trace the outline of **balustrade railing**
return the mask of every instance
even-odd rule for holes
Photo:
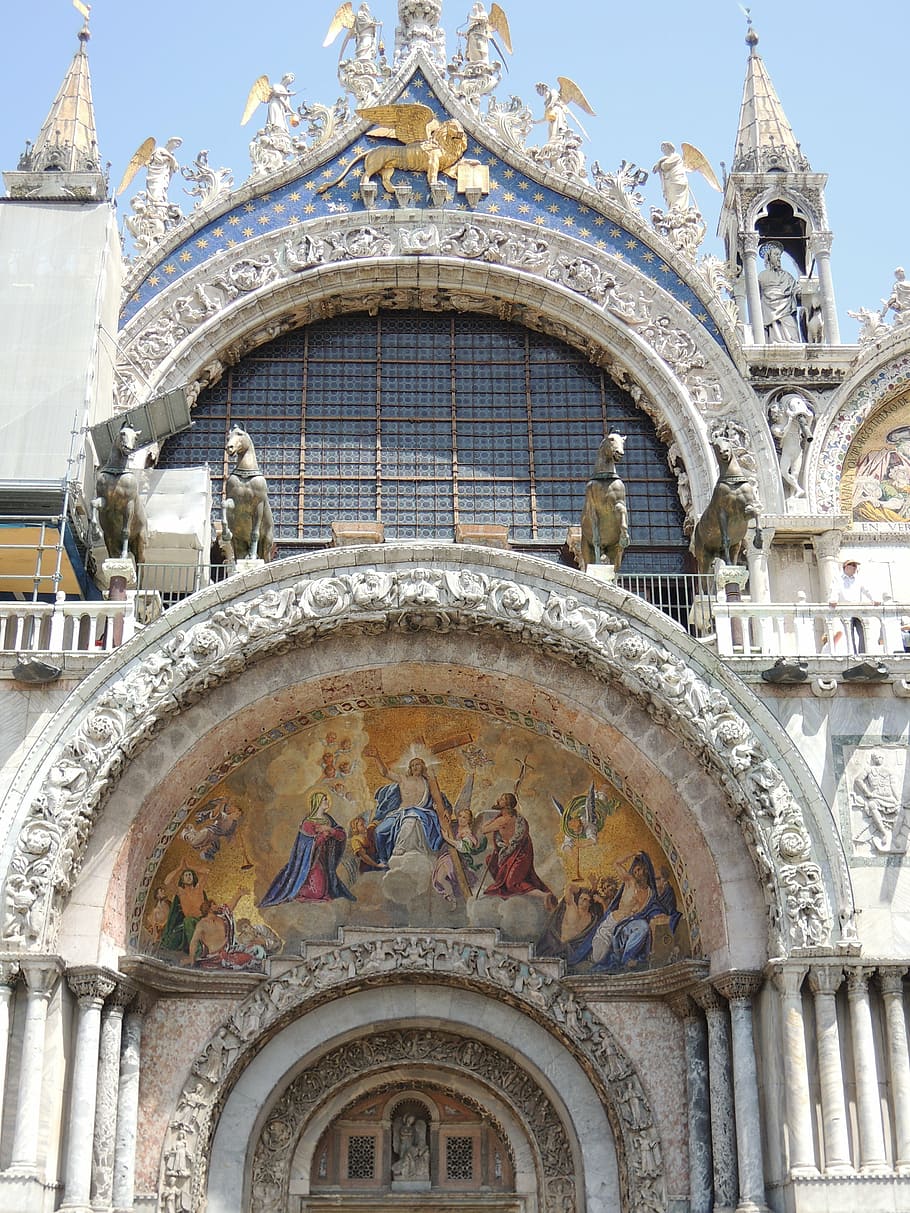
[[[862,654],[875,656],[903,654],[910,643],[910,628],[902,629],[902,620],[910,620],[910,605],[890,603],[875,607],[839,607],[833,610],[829,605],[804,602],[789,603],[713,602],[712,606],[719,654],[723,656],[800,657],[848,656]]]
[[[104,653],[113,650],[117,640],[121,643],[131,638],[135,630],[133,602],[87,601],[73,600],[55,603],[29,602],[0,602],[0,652],[21,653],[47,652],[62,653]],[[116,620],[122,620],[122,636],[117,636]]]

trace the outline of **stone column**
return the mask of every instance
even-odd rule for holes
[[[711,1137],[711,1117],[708,1070],[707,1038],[703,1018],[689,995],[681,994],[668,999],[671,1010],[683,1021],[686,1065],[690,1191],[689,1205],[690,1213],[711,1213],[713,1206],[713,1175]]]
[[[24,958],[21,963],[21,971],[27,987],[26,1014],[20,1059],[20,1073],[15,1126],[10,1170],[25,1175],[36,1175],[38,1171],[39,1134],[41,1115],[46,1022],[49,1003],[62,970],[62,963],[55,958]]]
[[[780,994],[782,1036],[789,1173],[791,1177],[819,1176],[815,1155],[812,1122],[812,1109],[810,1096],[801,988],[808,969],[802,966],[795,968],[782,966],[774,970],[773,979]]]
[[[820,582],[819,593],[819,601],[826,602],[831,585],[838,570],[838,559],[842,538],[842,533],[839,529],[834,528],[812,537],[812,541],[818,565]]]
[[[840,337],[833,282],[830,265],[830,252],[834,234],[829,231],[817,231],[810,236],[809,247],[816,260],[821,299],[825,344],[840,345]]]
[[[739,1187],[738,1213],[766,1213],[761,1127],[752,1015],[752,999],[763,983],[760,973],[734,972],[715,979],[714,985],[728,1001],[730,1009]]]
[[[90,1208],[93,1139],[98,1081],[98,1069],[102,1006],[117,984],[114,977],[96,968],[87,966],[73,969],[67,974],[67,982],[77,1001],[76,1039],[72,1067],[70,1109],[66,1155],[64,1165],[65,1193],[62,1208],[83,1210]]]
[[[732,1086],[732,1068],[728,1016],[725,1002],[710,984],[705,983],[692,992],[695,999],[705,1012],[707,1023],[709,1070],[711,1131],[714,1178],[714,1213],[728,1213],[735,1207],[737,1199],[737,1161]]]
[[[120,1063],[120,1078],[118,1095],[112,1196],[113,1206],[116,1210],[132,1210],[134,1202],[135,1160],[138,1129],[139,1087],[142,1030],[144,1018],[153,1002],[145,993],[139,993],[130,1005],[123,1023]]]
[[[847,1116],[835,998],[835,994],[843,979],[842,969],[833,967],[815,966],[810,971],[810,985],[814,995],[817,1046],[820,1080],[826,1174],[852,1174],[847,1125]]]
[[[888,1060],[892,1092],[896,1144],[895,1167],[899,1174],[910,1175],[910,1054],[908,1050],[906,1018],[904,1004],[904,975],[906,970],[902,968],[879,969],[878,978],[884,1002],[885,1011]]]
[[[11,1001],[19,977],[20,967],[16,961],[0,961],[0,1129],[2,1129],[2,1113],[5,1095],[7,1066],[11,1020]]]
[[[119,1090],[121,1046],[124,1010],[136,995],[135,988],[119,980],[104,1009],[101,1026],[92,1167],[92,1209],[111,1209],[113,1200],[113,1174]]]
[[[860,1171],[866,1173],[881,1173],[888,1170],[880,1103],[871,1011],[869,1001],[868,980],[874,973],[874,968],[858,966],[848,968],[847,978],[856,1085],[860,1152]]]
[[[765,344],[765,335],[757,266],[759,242],[758,232],[745,232],[740,234],[741,250],[748,312],[752,335],[753,344],[758,345]]]

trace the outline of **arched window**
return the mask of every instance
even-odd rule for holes
[[[210,462],[215,476],[216,507],[227,430],[236,422],[248,428],[268,483],[281,555],[330,542],[332,521],[380,521],[389,540],[411,537],[453,540],[457,523],[508,526],[511,545],[555,558],[566,543],[567,527],[579,525],[585,484],[604,433],[615,428],[627,438],[620,472],[626,485],[632,538],[622,572],[675,573],[685,570],[687,545],[676,484],[652,421],[605,372],[563,343],[524,328],[476,315],[391,311],[376,315],[344,315],[297,330],[252,351],[200,397],[194,410],[195,428],[169,440],[160,465],[167,468]]]

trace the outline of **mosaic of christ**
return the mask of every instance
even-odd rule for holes
[[[562,958],[571,972],[614,974],[657,967],[693,954],[693,917],[675,848],[659,840],[619,789],[574,750],[558,743],[539,722],[515,715],[515,722],[455,706],[370,706],[312,713],[264,736],[251,756],[237,756],[182,804],[139,889],[133,917],[133,946],[170,963],[213,971],[263,971],[271,955],[298,956],[305,941],[335,939],[340,926],[498,928],[506,939],[534,943],[537,955]]]

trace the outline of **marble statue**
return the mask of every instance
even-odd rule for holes
[[[266,75],[260,76],[251,87],[240,124],[244,126],[261,103],[267,106],[267,128],[276,128],[288,135],[290,126],[294,127],[299,124],[299,118],[293,110],[290,99],[295,94],[287,87],[295,81],[294,73],[286,73],[278,83],[271,83]]]
[[[616,465],[624,456],[624,437],[611,432],[605,437],[598,451],[594,470],[586,486],[581,525],[582,562],[584,566],[600,563],[604,558],[618,573],[624,552],[629,543],[629,534],[625,487],[616,470]]]
[[[93,515],[103,535],[109,558],[126,559],[131,555],[137,564],[144,562],[148,533],[147,515],[140,496],[138,474],[129,467],[129,456],[137,449],[140,432],[126,422],[122,425],[106,463],[98,471],[96,482],[96,495],[92,502]]]
[[[815,417],[814,412],[802,395],[791,391],[771,404],[768,410],[769,426],[779,451],[781,477],[785,487],[793,498],[805,497],[805,491],[800,482],[800,477],[807,448],[812,439]]]
[[[885,853],[897,851],[901,853],[906,850],[906,842],[898,838],[903,806],[900,780],[894,772],[888,768],[885,754],[881,751],[873,750],[869,756],[868,766],[853,780],[853,804],[865,817],[872,844],[877,851]]]
[[[529,149],[530,156],[543,166],[555,170],[570,179],[586,181],[585,157],[581,149],[582,137],[587,137],[587,131],[570,110],[570,104],[574,104],[593,117],[595,112],[576,83],[565,77],[558,77],[556,87],[541,82],[535,86],[544,103],[544,113],[535,123],[547,122],[548,139],[543,146]]]
[[[686,210],[693,205],[689,182],[689,174],[694,171],[701,173],[712,188],[719,191],[721,187],[706,157],[695,147],[688,143],[683,142],[679,153],[672,142],[662,142],[661,147],[661,156],[654,166],[652,171],[659,176],[666,207],[670,211]]]
[[[268,498],[266,481],[259,468],[255,449],[248,433],[239,424],[231,427],[225,450],[228,456],[233,462],[232,470],[225,480],[222,508],[222,542],[233,544],[234,559],[260,559],[266,562],[271,560],[274,536],[272,514]]]
[[[374,18],[367,3],[361,3],[355,13],[351,0],[346,0],[336,12],[322,46],[327,47],[333,43],[343,28],[347,31],[340,47],[339,60],[343,57],[345,49],[350,41],[354,40],[354,58],[359,61],[371,61],[375,58],[379,43],[380,22]]]
[[[168,194],[172,179],[180,170],[174,152],[182,145],[182,138],[170,137],[164,145],[157,145],[151,136],[134,153],[124,173],[117,190],[117,196],[123,193],[141,168],[146,168],[146,189],[134,197],[130,203],[133,214],[125,219],[125,224],[134,239],[137,252],[141,254],[150,250],[183,218],[180,208],[169,201]]]
[[[459,50],[447,67],[450,79],[456,92],[475,104],[479,97],[493,91],[501,80],[505,51],[512,52],[510,32],[506,16],[500,5],[493,3],[488,13],[483,3],[478,2],[473,5],[463,32],[465,43],[464,51]],[[490,48],[491,41],[500,56],[499,60],[490,61]],[[497,43],[494,34],[499,36],[502,44]]]
[[[765,340],[766,344],[799,344],[801,340],[797,320],[798,295],[796,278],[781,266],[782,246],[776,241],[769,241],[762,245],[761,252],[765,262],[765,268],[758,276]]]
[[[419,103],[367,107],[358,111],[359,116],[381,124],[373,133],[399,140],[404,147],[381,146],[372,148],[353,159],[338,177],[319,186],[316,192],[323,193],[339,185],[359,162],[363,161],[362,187],[378,172],[387,193],[394,193],[394,172],[398,170],[424,172],[429,186],[436,185],[440,171],[454,177],[453,169],[467,149],[467,137],[461,124],[453,119],[440,123],[431,108]]]
[[[427,1143],[427,1121],[410,1114],[395,1119],[392,1128],[392,1139],[393,1151],[397,1156],[391,1167],[393,1178],[400,1181],[429,1181],[429,1151]]]
[[[881,314],[884,319],[888,311],[894,312],[894,324],[899,325],[910,322],[910,282],[907,282],[905,271],[901,266],[894,270],[894,281],[888,299],[883,301]]]
[[[753,480],[743,468],[730,441],[718,436],[711,445],[718,462],[719,474],[709,504],[696,525],[691,546],[700,574],[710,573],[715,560],[720,559],[729,566],[740,563],[749,523],[757,519],[762,509]]]

